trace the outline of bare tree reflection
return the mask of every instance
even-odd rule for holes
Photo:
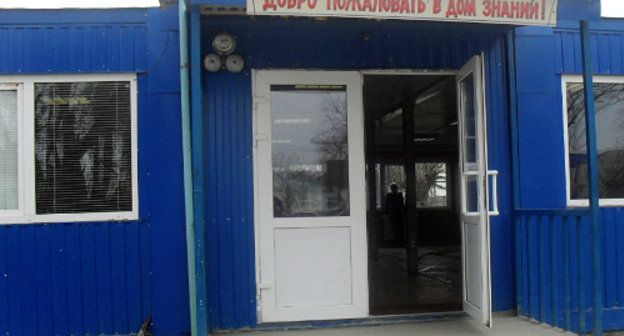
[[[289,118],[303,118],[313,120],[310,124],[317,124],[313,135],[306,139],[305,132],[297,133],[297,127],[307,127],[308,124],[297,126],[293,124],[279,126],[290,136],[295,138],[289,146],[281,146],[275,142],[273,146],[273,189],[274,217],[285,217],[338,216],[349,215],[348,172],[347,119],[346,91],[327,91],[293,91],[288,95],[280,95],[280,99],[295,99],[305,94],[308,101],[318,101],[316,108],[312,107],[311,112],[289,111]],[[277,134],[281,131],[275,129],[273,134]],[[313,100],[310,95],[316,96]]]
[[[325,95],[321,108],[322,114],[322,125],[311,142],[316,144],[321,155],[322,160],[327,168],[323,178],[323,192],[326,193],[326,202],[342,208],[342,215],[348,215],[349,211],[348,158],[348,123],[346,94],[339,95],[330,93]]]
[[[329,94],[325,96],[321,109],[322,113],[322,127],[318,131],[316,136],[312,138],[312,143],[316,144],[324,160],[346,160],[348,156],[347,111],[346,96],[342,95],[331,95]]]
[[[622,115],[624,107],[624,84],[612,83],[595,83],[594,90],[596,121],[598,136],[598,165],[599,193],[601,198],[624,198],[624,147],[622,133],[624,126],[624,119]],[[583,83],[568,83],[567,88],[568,128],[569,156],[571,195],[572,199],[588,198],[587,158],[585,121],[585,111],[583,89]],[[604,138],[608,141],[599,141]]]
[[[273,156],[273,184],[274,206],[274,216],[279,217],[289,216],[294,212],[295,202],[303,195],[307,194],[309,188],[313,183],[320,176],[320,172],[316,171],[304,165],[300,156],[296,153],[275,152]]]

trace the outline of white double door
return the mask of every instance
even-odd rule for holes
[[[259,307],[259,322],[276,322],[359,318],[368,316],[366,201],[362,93],[362,75],[354,71],[299,71],[263,70],[253,72],[255,217],[256,221],[257,284]],[[487,187],[477,182],[478,203],[485,205],[483,214],[462,216],[465,244],[463,252],[464,276],[464,308],[479,321],[489,322],[489,244],[482,234],[487,228]],[[475,101],[482,101],[481,80],[472,84],[476,92],[469,91],[466,82],[480,76],[480,69],[476,68],[467,77],[463,68],[458,77],[458,94],[460,105],[460,125],[468,125],[461,116],[468,112],[465,102],[475,102],[473,111],[479,115],[483,109]],[[461,195],[473,196],[473,184],[466,182],[467,189]],[[485,137],[477,135],[475,145],[485,148]],[[473,135],[461,130],[460,139],[467,139]],[[486,156],[483,150],[476,158],[480,163]],[[473,171],[462,170],[462,176],[473,176]],[[474,119],[476,123],[483,122],[482,117]],[[472,181],[471,177],[463,177],[462,181]],[[472,100],[462,97],[472,93]]]

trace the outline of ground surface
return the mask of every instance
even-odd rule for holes
[[[235,333],[232,335],[251,336],[369,336],[377,335],[392,336],[422,335],[435,336],[441,335],[466,336],[492,335],[505,336],[517,335],[540,336],[551,336],[574,335],[570,333],[565,333],[548,326],[538,324],[518,317],[494,317],[493,328],[484,326],[471,319],[467,319],[447,321],[383,325],[379,326],[363,326],[343,328],[329,328],[309,330],[285,331],[248,331]]]

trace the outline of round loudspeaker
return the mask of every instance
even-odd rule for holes
[[[236,42],[233,36],[226,32],[222,32],[217,35],[213,40],[212,46],[216,53],[220,55],[229,55],[233,53],[236,47]]]
[[[230,55],[226,57],[225,65],[227,70],[234,73],[238,73],[239,72],[243,69],[244,65],[244,61],[242,57],[238,55]]]
[[[210,72],[215,72],[219,71],[222,67],[222,62],[221,57],[213,53],[212,53],[205,56],[203,63],[205,69]]]

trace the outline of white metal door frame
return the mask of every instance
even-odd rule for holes
[[[456,76],[459,120],[459,146],[460,158],[459,163],[461,199],[460,206],[460,216],[462,240],[463,305],[464,311],[480,322],[491,326],[492,317],[491,306],[490,236],[490,229],[489,216],[497,214],[496,201],[494,210],[490,211],[489,196],[489,175],[493,177],[493,186],[496,186],[496,171],[489,172],[487,165],[487,126],[485,100],[485,87],[483,71],[483,55],[476,55],[464,65]],[[466,162],[467,144],[465,131],[466,127],[466,102],[461,83],[467,79],[472,74],[473,95],[475,126],[475,162]],[[468,208],[469,197],[467,188],[468,179],[476,179],[477,195],[477,211]],[[496,190],[492,191],[496,198]],[[476,267],[478,273],[474,273]]]
[[[254,165],[255,237],[257,261],[256,275],[259,306],[259,322],[319,320],[368,317],[368,291],[365,187],[364,164],[362,90],[361,74],[356,71],[305,71],[283,70],[255,70],[252,74],[253,89]],[[273,217],[273,202],[271,160],[271,138],[270,95],[271,85],[346,85],[348,113],[348,150],[350,209],[350,215],[341,217],[277,218]],[[282,306],[277,305],[275,278],[276,229],[293,228],[305,229],[310,227],[337,228],[349,228],[351,267],[351,304]]]
[[[350,170],[351,208],[354,212],[360,203],[361,211],[352,213],[350,217],[354,220],[365,224],[365,190],[363,137],[362,76],[366,74],[431,75],[431,72],[386,70],[370,71],[308,71],[286,70],[254,70],[252,74],[254,154],[254,182],[256,270],[258,307],[258,322],[317,320],[326,319],[368,317],[368,288],[366,238],[366,228],[364,224],[352,234],[361,238],[352,248],[352,254],[360,259],[354,266],[353,287],[353,305],[346,305],[332,308],[328,307],[275,307],[275,295],[271,292],[275,280],[272,274],[275,266],[267,256],[274,252],[272,232],[260,224],[272,220],[272,197],[264,197],[267,193],[261,190],[271,190],[271,171],[264,166],[270,165],[271,155],[270,118],[265,118],[270,111],[270,84],[328,84],[345,83],[348,87],[349,121],[349,164]],[[478,133],[482,137],[479,149],[478,171],[480,208],[478,220],[483,226],[480,232],[480,249],[482,257],[479,264],[482,281],[480,285],[482,305],[478,307],[466,302],[468,286],[466,278],[465,259],[466,240],[463,231],[463,220],[474,220],[474,216],[464,216],[465,212],[462,208],[462,271],[464,275],[464,310],[480,322],[491,325],[491,295],[489,214],[497,215],[496,204],[494,200],[495,209],[490,211],[488,177],[493,175],[493,183],[495,187],[496,172],[487,171],[487,148],[485,98],[485,85],[483,75],[483,56],[475,56],[458,72],[446,72],[434,73],[441,75],[455,74],[458,82],[471,74],[475,75],[475,83],[478,125]],[[326,219],[313,218],[302,221],[299,226],[304,227],[308,224],[323,220],[325,226],[342,226],[339,222]],[[460,166],[460,184],[461,198],[460,207],[463,207],[466,196],[463,168]],[[462,122],[461,92],[458,84],[457,90],[460,126]],[[462,149],[462,133],[458,138]],[[462,164],[462,152],[460,148],[460,165]],[[267,242],[262,237],[271,237]]]

